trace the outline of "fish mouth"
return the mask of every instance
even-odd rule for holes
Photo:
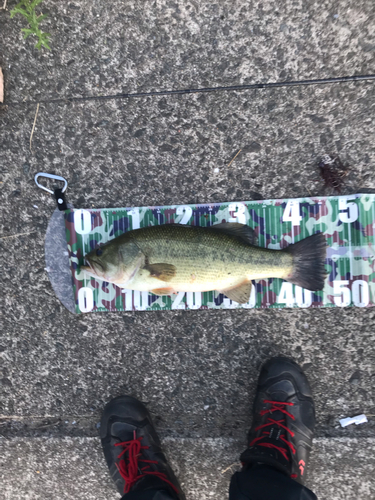
[[[94,267],[88,259],[86,259],[86,263],[87,261],[88,265],[81,265],[80,268],[81,271],[84,271],[92,275],[98,276],[97,275],[97,273]]]

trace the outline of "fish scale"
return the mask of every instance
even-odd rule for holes
[[[258,279],[272,274],[276,277],[282,277],[290,271],[292,263],[292,255],[284,254],[278,254],[275,260],[275,252],[262,249],[246,244],[238,239],[217,231],[208,231],[203,228],[192,228],[184,226],[176,226],[167,225],[138,230],[134,235],[138,246],[148,257],[151,264],[164,262],[174,265],[177,269],[176,276],[168,283],[175,285],[178,291],[189,291],[190,287],[180,288],[187,284],[191,285],[191,274],[195,275],[196,291],[203,291],[215,289],[223,289],[249,279]],[[128,233],[130,237],[133,233]]]

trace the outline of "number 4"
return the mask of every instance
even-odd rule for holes
[[[299,226],[302,219],[302,217],[300,214],[300,205],[298,201],[294,200],[289,200],[286,205],[282,218],[283,223],[284,222],[292,222],[293,227],[294,226]]]

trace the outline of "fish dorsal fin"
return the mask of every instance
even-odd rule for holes
[[[235,236],[240,238],[247,243],[256,246],[258,243],[258,239],[256,234],[254,230],[245,224],[225,222],[225,223],[216,224],[210,227],[210,229],[218,230],[230,235]]]
[[[240,304],[247,303],[249,300],[251,292],[252,285],[251,281],[240,284],[238,287],[232,288],[228,290],[219,290],[219,292],[224,294],[230,299]]]

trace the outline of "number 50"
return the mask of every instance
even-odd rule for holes
[[[358,307],[366,307],[369,303],[369,287],[367,282],[363,280],[357,280],[352,283],[352,292],[349,287],[349,280],[338,280],[333,282],[334,288],[334,304],[340,307],[345,307],[350,305],[353,300],[354,305]]]

